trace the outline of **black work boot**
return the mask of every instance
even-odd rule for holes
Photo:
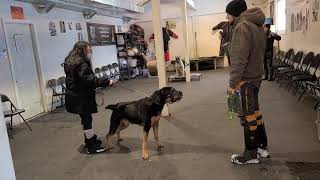
[[[266,133],[264,124],[262,124],[257,126],[257,138],[258,152],[258,156],[264,158],[269,158],[270,156],[270,152],[268,150],[268,142]]]
[[[259,164],[260,162],[257,156],[257,153],[258,149],[256,139],[257,141],[257,132],[256,130],[252,131],[250,131],[249,127],[244,127],[245,146],[245,150],[242,154],[236,155],[236,154],[231,156],[231,162],[241,165],[248,164]]]
[[[85,149],[87,154],[92,154],[105,152],[106,151],[105,147],[102,146],[102,142],[99,140],[97,140],[97,136],[95,134],[95,136],[89,139],[86,139],[85,137]]]

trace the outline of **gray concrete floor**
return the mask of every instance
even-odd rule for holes
[[[230,155],[243,151],[243,134],[238,120],[226,120],[226,90],[228,79],[228,73],[224,70],[203,72],[203,78],[200,82],[168,84],[184,92],[184,100],[169,107],[173,115],[169,118],[162,118],[160,125],[160,138],[165,147],[161,152],[157,151],[151,134],[149,144],[150,161],[144,161],[140,158],[142,127],[131,125],[123,134],[125,141],[115,147],[112,151],[97,155],[87,155],[82,153],[83,136],[79,118],[62,110],[57,110],[33,120],[30,123],[34,132],[29,132],[23,124],[14,129],[14,139],[10,141],[12,150],[17,180],[96,180],[100,179],[117,180],[165,180],[192,180],[196,179],[207,180],[217,179],[234,180],[262,180],[266,179],[279,180],[307,179],[314,180],[320,180],[320,144],[317,138],[317,130],[315,124],[316,115],[312,108],[313,103],[310,99],[303,103],[298,103],[296,99],[283,89],[278,88],[274,82],[263,82],[261,93],[261,104],[269,136],[269,141],[272,158],[259,165],[237,166],[230,163]],[[135,100],[145,96],[118,87],[110,89],[105,92],[106,104],[122,101]],[[156,79],[137,79],[130,81],[126,81],[121,85],[149,94],[158,88]],[[109,126],[110,111],[100,108],[99,113],[94,116],[94,127],[99,137],[104,137]]]

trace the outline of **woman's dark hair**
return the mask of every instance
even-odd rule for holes
[[[70,52],[68,56],[67,55],[66,59],[71,58],[77,56],[77,55],[81,57],[85,57],[86,56],[85,52],[85,48],[89,47],[87,46],[91,47],[90,43],[89,43],[85,41],[80,41],[76,43],[73,48]]]

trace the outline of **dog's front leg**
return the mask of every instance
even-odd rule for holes
[[[143,137],[142,148],[142,158],[145,160],[147,160],[149,157],[147,149],[148,132],[149,131],[145,131],[144,129],[143,133]]]
[[[165,147],[160,143],[159,138],[159,134],[158,136],[159,129],[158,131],[159,127],[159,122],[158,122],[153,126],[154,138],[156,142],[158,150],[159,149],[163,147]]]

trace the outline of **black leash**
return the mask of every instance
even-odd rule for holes
[[[129,91],[132,92],[146,96],[150,96],[148,95],[147,94],[140,91],[136,90],[120,85],[120,81],[116,80],[114,80],[114,82],[112,86],[110,87],[117,88],[115,87],[119,87],[121,88]],[[104,105],[105,101],[104,94],[105,96],[104,91],[110,89],[108,88],[97,88],[96,91],[97,96],[101,96],[101,100],[102,99],[100,104],[97,104],[98,107],[100,107]]]

